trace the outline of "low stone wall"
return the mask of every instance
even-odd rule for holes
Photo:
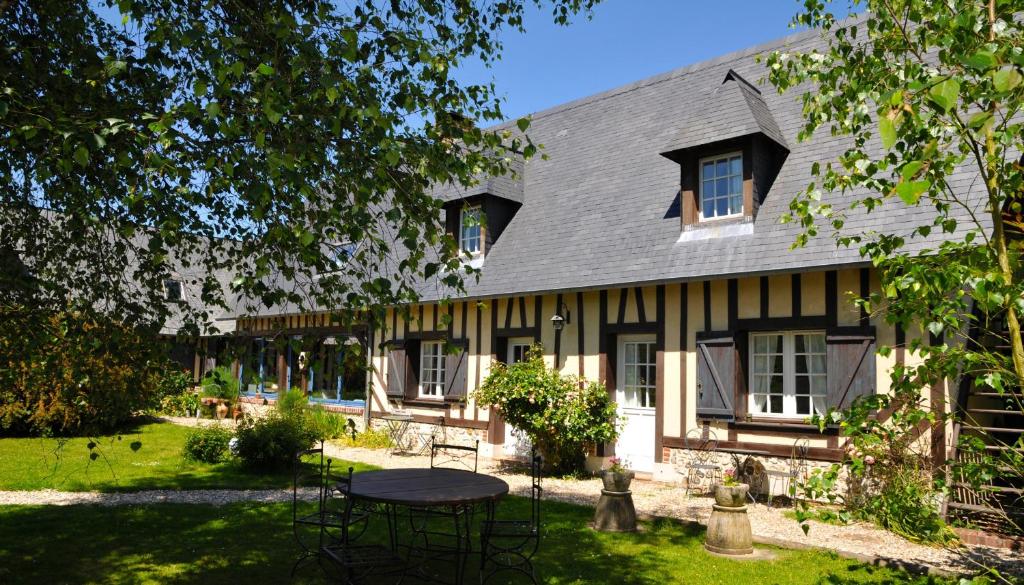
[[[438,442],[466,446],[473,446],[478,440],[482,455],[485,450],[487,435],[486,429],[474,429],[461,427],[423,423],[412,421],[408,425],[404,435],[403,448],[418,452],[424,443],[429,443],[430,437],[433,434]],[[388,427],[387,421],[377,418],[372,418],[370,422],[373,429],[387,431]]]
[[[788,496],[790,482],[789,473],[795,470],[799,477],[805,478],[815,469],[829,469],[831,462],[808,460],[794,462],[791,458],[717,451],[707,452],[665,447],[663,453],[663,462],[676,470],[673,483],[678,483],[687,487],[687,482],[692,480],[698,485],[692,486],[707,488],[726,471],[737,467],[737,462],[741,467],[749,459],[753,460],[755,467],[759,465],[765,472],[765,480],[762,486],[750,486],[753,492],[775,496]],[[698,467],[701,462],[705,465],[717,466],[717,470]]]

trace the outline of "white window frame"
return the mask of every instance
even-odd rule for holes
[[[445,345],[444,341],[422,341],[420,347],[420,356],[418,394],[420,398],[433,399],[443,399],[446,380],[445,364],[446,360]]]
[[[516,363],[515,359],[515,352],[516,348],[523,348],[522,359],[521,361],[525,361],[529,349],[534,343],[533,338],[523,337],[519,338],[509,338],[507,341],[508,346],[507,357],[507,364],[510,365]]]
[[[699,159],[697,167],[697,181],[699,208],[698,217],[700,222],[711,222],[740,217],[744,216],[743,184],[743,155],[742,150],[728,153],[706,157]],[[740,204],[738,212],[720,216],[705,217],[704,180],[703,172],[704,164],[708,162],[716,163],[721,160],[729,160],[735,157],[739,157],[740,161]],[[716,199],[720,198],[716,192]],[[728,177],[735,176],[730,174]],[[720,177],[716,176],[716,180]]]
[[[621,383],[616,383],[622,388],[623,408],[648,411],[654,411],[656,407],[657,366],[656,361],[657,353],[656,340],[649,337],[623,338],[620,343],[621,359],[620,357],[621,373],[615,377],[621,377]],[[631,345],[637,346],[642,345],[647,346],[647,359],[642,362],[635,357],[633,362],[629,362],[627,347]],[[628,372],[631,367],[636,368],[644,368],[644,383],[640,384],[637,377],[632,385],[628,383],[629,376]],[[638,398],[635,404],[628,403],[631,389]],[[634,356],[638,355],[634,350]]]
[[[825,371],[807,374],[796,374],[795,336],[800,335],[820,335],[824,343],[826,334],[821,330],[803,330],[799,331],[762,331],[749,333],[748,413],[754,417],[794,419],[811,417],[815,412],[815,397],[819,397],[824,407],[828,408],[827,399],[827,361],[825,361]],[[783,413],[760,412],[756,405],[756,397],[762,395],[771,397],[771,393],[755,393],[755,379],[759,374],[755,372],[756,346],[756,338],[764,336],[782,336],[783,340],[782,356],[783,360],[782,376],[783,380]],[[799,376],[818,377],[822,379],[821,390],[815,394],[813,381],[808,382],[810,413],[797,413],[796,377]],[[827,345],[823,344],[822,359],[827,355]],[[770,409],[770,398],[766,402],[766,409]],[[807,353],[802,355],[816,355]]]
[[[460,211],[459,220],[459,244],[460,250],[474,258],[480,256],[483,251],[482,207],[479,205],[464,206]],[[466,243],[471,241],[475,241],[476,246],[476,250],[470,250]],[[467,234],[467,230],[475,231],[475,235]],[[470,218],[469,215],[475,215],[475,218]]]

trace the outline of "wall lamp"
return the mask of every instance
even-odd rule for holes
[[[561,331],[566,324],[571,324],[571,314],[567,306],[563,302],[557,309],[556,314],[551,317],[550,320],[555,331]]]

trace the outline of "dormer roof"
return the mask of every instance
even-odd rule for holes
[[[759,89],[742,77],[734,69],[729,69],[720,85],[704,97],[699,107],[692,108],[691,114],[682,125],[683,129],[661,151],[662,155],[675,161],[679,151],[758,133],[763,134],[781,146],[788,148],[782,133]]]
[[[522,156],[515,154],[510,154],[509,168],[510,172],[500,176],[478,176],[476,184],[468,188],[463,188],[451,185],[441,186],[435,189],[435,196],[443,201],[448,202],[480,195],[489,195],[502,198],[520,204],[524,202],[523,175],[525,166]]]

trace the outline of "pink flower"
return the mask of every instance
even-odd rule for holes
[[[871,455],[867,455],[864,459],[865,463],[868,465],[873,465],[875,462],[875,457]]]

